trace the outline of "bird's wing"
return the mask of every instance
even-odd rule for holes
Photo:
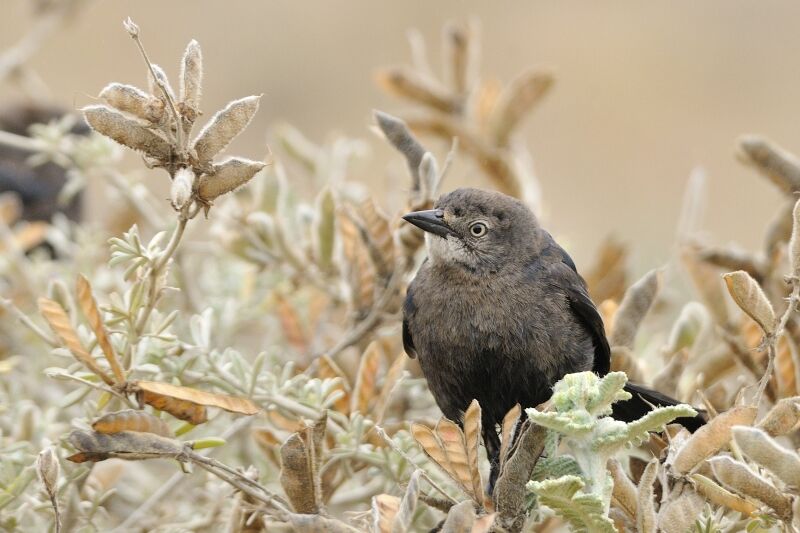
[[[414,283],[412,282],[408,287],[403,309],[402,338],[404,350],[410,358],[416,358],[417,356],[409,324],[409,317],[415,312],[416,308],[413,298]]]
[[[554,261],[552,261],[549,268],[557,286],[566,294],[572,311],[592,337],[595,350],[593,370],[601,376],[607,374],[610,369],[610,349],[602,319],[595,305],[590,297],[584,279],[578,274],[574,263],[570,256],[559,246],[553,242],[548,251]]]

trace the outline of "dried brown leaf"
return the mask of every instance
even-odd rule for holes
[[[404,352],[400,352],[387,371],[384,377],[380,392],[373,408],[375,416],[376,423],[380,424],[383,420],[393,391],[400,380],[405,369],[406,362],[408,358]]]
[[[168,141],[160,135],[149,128],[147,124],[137,119],[131,118],[105,105],[95,105],[86,107],[82,110],[87,123],[96,131],[131,149],[141,152],[161,162],[169,162],[172,155],[172,148]]]
[[[350,411],[350,402],[351,390],[349,385],[349,381],[346,375],[336,363],[327,355],[322,355],[318,360],[318,370],[317,374],[320,379],[330,379],[339,378],[340,382],[339,389],[343,391],[343,396],[336,401],[334,405],[336,411],[347,415]]]
[[[500,458],[500,468],[505,463],[511,442],[521,414],[521,408],[520,404],[517,404],[504,416],[501,431],[501,446],[499,454]]]
[[[417,443],[430,458],[435,463],[444,471],[449,475],[455,479],[454,475],[451,471],[451,467],[442,444],[432,429],[422,424],[414,423],[411,426],[411,433]]]
[[[377,375],[382,355],[380,345],[374,340],[366,349],[361,358],[353,392],[351,399],[351,412],[359,412],[363,414],[369,413],[369,405],[376,395]]]
[[[408,68],[402,67],[392,67],[383,70],[376,75],[376,83],[386,92],[392,95],[408,99],[433,109],[447,113],[459,112],[461,105],[461,101],[449,93],[434,80]]]
[[[229,103],[224,109],[216,113],[212,118],[203,128],[194,142],[193,146],[199,162],[203,165],[211,161],[213,157],[226,148],[231,141],[246,128],[258,109],[260,96],[249,96]]]
[[[92,289],[89,281],[83,275],[79,275],[77,279],[77,290],[78,304],[87,319],[92,330],[95,334],[98,344],[101,348],[107,360],[116,379],[117,383],[123,383],[125,380],[125,375],[115,353],[107,334],[103,320],[92,293]]]
[[[437,424],[435,431],[439,441],[442,445],[450,469],[450,473],[468,495],[474,499],[477,503],[482,503],[483,499],[483,492],[476,493],[474,489],[474,484],[472,476],[472,469],[469,461],[464,434],[460,428],[453,422],[445,418],[441,418]]]
[[[742,270],[730,273],[724,274],[723,278],[726,283],[729,293],[738,306],[749,316],[759,324],[766,335],[773,335],[777,324],[774,310],[764,294],[759,284],[747,273]]]
[[[99,366],[95,360],[82,346],[79,339],[70,322],[69,318],[61,305],[54,301],[46,298],[38,298],[38,305],[40,312],[50,326],[53,331],[70,351],[76,359],[104,381],[108,385],[114,385],[114,380]]]
[[[305,352],[308,346],[308,342],[299,316],[293,305],[280,293],[275,293],[276,309],[281,325],[281,330],[284,337],[291,346],[296,350],[301,353]]]
[[[400,498],[386,494],[380,494],[372,498],[372,506],[371,506],[373,522],[373,530],[377,533],[391,533],[394,520],[400,506]]]
[[[151,381],[137,381],[131,383],[131,389],[141,396],[143,402],[170,413],[178,418],[189,421],[194,424],[193,420],[200,420],[205,421],[205,410],[192,408],[185,403],[194,404],[199,408],[208,406],[220,408],[233,413],[253,415],[261,410],[249,399],[208,392],[192,388]],[[183,416],[178,416],[175,411]]]
[[[628,377],[632,381],[640,382],[644,381],[644,373],[640,363],[631,349],[625,346],[613,346],[611,349],[611,371],[624,371]]]
[[[642,321],[655,300],[661,284],[661,274],[659,270],[652,270],[635,283],[626,291],[615,317],[615,326],[609,340],[612,346],[623,346],[632,350],[636,333]]]
[[[692,490],[685,490],[682,494],[676,498],[670,498],[661,507],[658,514],[658,531],[664,533],[685,533],[693,528],[705,505],[705,499],[696,492]]]
[[[117,458],[129,460],[141,460],[155,458],[162,458],[177,457],[184,453],[184,445],[180,442],[151,433],[143,432],[124,431],[111,434],[107,434],[82,430],[74,430],[69,436],[69,443],[80,452],[66,459],[75,462],[100,461],[110,458]]]
[[[122,431],[144,432],[151,433],[165,437],[170,438],[174,436],[172,432],[164,421],[144,411],[129,409],[121,411],[109,413],[102,416],[92,423],[92,429],[98,433],[109,434],[118,433]]]
[[[395,259],[394,239],[388,217],[381,211],[370,196],[359,205],[359,214],[363,220],[371,258],[376,271],[382,277],[388,279],[394,269]]]
[[[694,433],[678,451],[672,464],[673,470],[679,474],[686,474],[707,458],[716,453],[731,441],[731,428],[736,425],[753,425],[757,412],[757,408],[750,406],[738,406],[720,414],[712,419]]]
[[[482,429],[481,420],[481,408],[477,400],[473,400],[464,414],[463,427],[464,440],[468,464],[472,481],[472,486],[473,494],[478,497],[476,501],[482,506],[484,505],[484,496],[483,483],[479,468],[479,448],[481,440]]]
[[[280,449],[281,465],[280,482],[295,511],[304,514],[317,514],[320,510],[321,502],[318,497],[322,491],[317,477],[315,479],[313,461],[313,446],[309,447],[299,432],[289,437]]]
[[[790,496],[782,493],[761,476],[754,472],[746,465],[727,456],[717,456],[709,459],[714,474],[719,481],[739,494],[753,498],[769,506],[780,516],[785,519],[792,516],[792,500]]]
[[[6,225],[11,226],[22,216],[22,202],[18,194],[13,192],[2,192],[0,195],[0,221]]]
[[[350,217],[341,214],[338,218],[338,225],[346,266],[347,279],[350,290],[351,303],[356,319],[365,317],[373,305],[375,292],[375,276],[368,253],[359,234],[358,229]]]

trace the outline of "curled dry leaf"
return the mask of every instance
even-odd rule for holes
[[[412,436],[431,460],[435,463],[457,483],[468,495],[472,498],[472,482],[469,469],[466,463],[466,455],[460,442],[461,436],[454,438],[459,449],[454,459],[456,464],[452,465],[450,454],[441,440],[440,429],[438,424],[435,431],[421,424],[411,424]],[[447,428],[448,437],[452,437],[452,427],[455,426],[456,431],[461,432],[451,421]],[[451,440],[448,444],[453,444]]]
[[[781,399],[775,404],[767,414],[757,425],[758,428],[763,430],[773,437],[785,435],[797,427],[800,422],[800,395],[794,397]]]
[[[614,329],[609,340],[612,346],[623,346],[632,350],[635,336],[643,319],[655,300],[661,284],[661,274],[659,270],[652,270],[628,289],[615,316]]]
[[[136,392],[141,401],[158,409],[166,411],[176,417],[196,425],[205,422],[207,418],[205,410],[206,406],[221,408],[230,412],[247,415],[253,415],[259,412],[259,408],[249,399],[207,392],[187,387],[178,386],[165,383],[149,381],[137,381],[129,384],[131,392]]]
[[[100,92],[99,97],[118,110],[133,115],[138,118],[153,123],[158,123],[162,118],[164,114],[164,105],[162,101],[133,86],[117,83],[111,83]]]
[[[130,460],[136,460],[177,457],[184,453],[184,445],[178,441],[159,436],[155,434],[127,431],[110,434],[106,434],[81,430],[74,430],[69,436],[69,442],[79,452],[67,458],[73,462],[100,461],[110,458],[118,458]]]
[[[77,288],[78,304],[86,317],[92,330],[95,334],[98,344],[101,348],[109,364],[118,384],[125,382],[125,375],[115,353],[107,334],[106,329],[95,300],[92,294],[91,286],[89,282],[83,275],[79,275],[76,284]]]
[[[705,476],[700,474],[693,474],[689,477],[694,482],[696,490],[714,504],[723,506],[727,508],[741,513],[746,516],[750,516],[757,511],[757,507],[750,502],[732,493],[726,489],[720,486],[712,480]]]
[[[750,406],[738,406],[718,415],[694,433],[677,452],[672,463],[672,470],[678,474],[686,474],[707,458],[716,453],[731,440],[731,428],[736,425],[753,425],[757,412],[757,408]]]
[[[69,318],[61,305],[54,301],[46,298],[38,298],[38,305],[40,312],[50,326],[53,331],[70,351],[72,355],[92,372],[102,379],[108,385],[114,385],[114,380],[99,366],[95,360],[82,346],[76,332],[73,329]]]
[[[380,211],[371,196],[359,205],[359,214],[363,220],[366,233],[366,239],[371,258],[377,274],[387,280],[394,268],[395,261],[394,240],[388,217]]]
[[[395,359],[385,374],[381,388],[373,409],[375,416],[376,423],[382,422],[393,391],[395,387],[400,381],[403,375],[405,368],[406,362],[408,358],[404,352],[400,352]]]
[[[57,492],[58,479],[60,471],[60,466],[57,455],[52,447],[47,447],[38,454],[36,461],[36,473],[49,496],[53,498]]]
[[[750,497],[771,507],[780,517],[786,519],[792,516],[792,498],[778,490],[765,479],[751,470],[748,466],[727,456],[719,456],[709,459],[714,474],[718,480],[728,487],[742,495]]]
[[[304,514],[314,514],[319,512],[321,503],[319,479],[316,475],[314,464],[314,457],[313,446],[309,448],[300,433],[294,433],[280,448],[281,466],[280,482],[295,511]]]
[[[235,137],[245,129],[258,109],[260,96],[249,96],[229,103],[225,108],[217,113],[203,128],[194,142],[193,146],[201,166],[210,162],[212,158],[225,148]]]
[[[658,459],[653,459],[648,464],[642,476],[638,486],[637,499],[637,511],[636,516],[637,530],[641,533],[656,533],[656,525],[657,521],[653,499],[654,493],[654,484],[658,475],[659,464]]]
[[[738,306],[749,316],[758,323],[766,335],[774,335],[777,324],[774,311],[759,284],[747,273],[743,271],[738,271],[722,275],[730,294]]]
[[[109,434],[118,433],[124,431],[142,432],[151,433],[170,438],[174,436],[172,432],[164,421],[144,411],[129,409],[121,411],[105,414],[92,423],[92,429],[98,433]]]
[[[455,423],[443,417],[438,423],[435,429],[439,440],[445,452],[448,463],[459,484],[464,487],[467,493],[477,503],[482,506],[484,502],[482,485],[477,466],[470,462],[471,457],[464,433]],[[477,473],[477,480],[473,477]]]
[[[219,164],[214,164],[212,173],[203,175],[198,179],[197,192],[199,197],[204,201],[209,202],[224,194],[231,192],[247,183],[267,165],[265,163],[237,157],[232,157]]]
[[[800,458],[796,453],[785,448],[779,444],[764,431],[756,428],[744,426],[737,426],[731,429],[734,440],[746,457],[755,463],[765,468],[785,483],[794,487],[800,487]]]
[[[199,43],[193,39],[188,44],[181,62],[180,87],[180,100],[182,104],[192,110],[195,114],[199,112],[202,87],[203,68],[202,67],[202,53]]]
[[[119,112],[104,105],[94,105],[86,107],[82,110],[87,123],[95,130],[121,144],[162,162],[166,162],[171,159],[172,151],[171,145],[162,137],[147,127],[147,125],[136,119],[128,117]]]
[[[501,469],[507,458],[509,450],[521,413],[521,408],[520,404],[516,404],[503,418],[501,432],[500,463]]]
[[[372,498],[372,503],[371,507],[373,522],[373,530],[377,533],[391,533],[394,520],[400,506],[400,498],[386,494],[380,494]]]

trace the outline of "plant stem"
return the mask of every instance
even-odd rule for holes
[[[788,300],[788,304],[781,317],[774,334],[767,339],[768,357],[767,368],[759,383],[758,389],[755,398],[755,404],[759,405],[764,391],[773,374],[776,355],[777,355],[777,344],[781,336],[785,332],[786,326],[791,315],[795,310],[800,302],[800,278],[792,276],[787,278],[787,282],[792,286],[792,291]]]

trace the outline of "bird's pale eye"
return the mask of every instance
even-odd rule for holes
[[[488,228],[486,224],[482,222],[475,222],[470,225],[469,230],[473,237],[482,237],[488,232]]]

